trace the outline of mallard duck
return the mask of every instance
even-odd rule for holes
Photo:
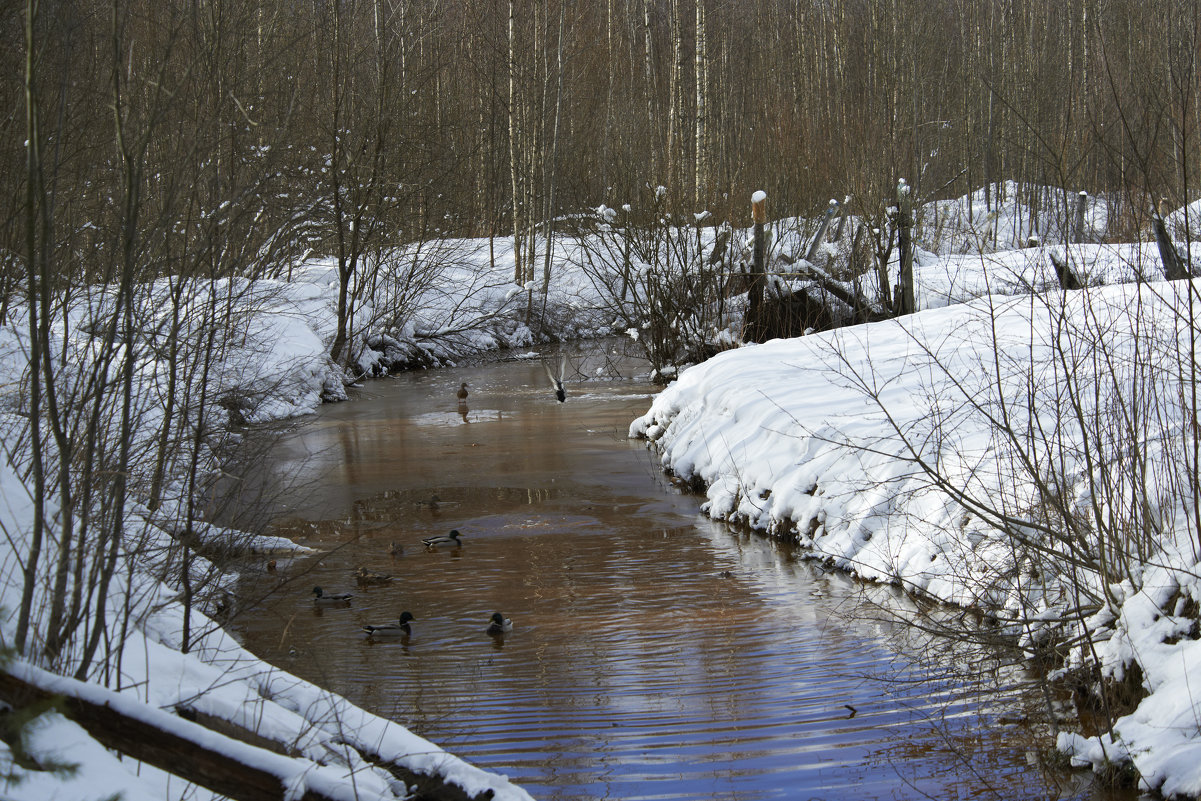
[[[462,382],[456,394],[458,399],[460,403],[465,403],[468,397],[469,393],[467,388],[469,384]]]
[[[362,629],[369,639],[383,637],[408,637],[411,633],[409,622],[415,620],[414,616],[408,611],[402,611],[397,623],[375,624],[362,625]]]
[[[446,535],[442,535],[425,538],[422,541],[425,546],[430,549],[434,549],[440,547],[460,547],[462,544],[460,540],[460,532],[457,530],[452,530]]]
[[[384,584],[392,581],[391,575],[369,570],[362,566],[356,568],[355,575],[356,581],[361,585]]]
[[[549,365],[543,360],[543,365],[554,390],[556,399],[561,403],[565,401],[566,394],[563,382],[566,369],[566,357],[561,354],[559,365],[558,376],[556,377],[552,372]]]
[[[495,636],[501,635],[512,630],[513,625],[511,619],[504,618],[501,613],[497,612],[492,614],[489,625],[486,631],[488,635]]]
[[[389,552],[392,557],[395,558],[403,556],[404,552],[403,545],[393,540],[390,545]]]
[[[353,597],[351,593],[325,594],[321,586],[314,586],[312,592],[314,596],[314,604],[320,606],[349,606]]]

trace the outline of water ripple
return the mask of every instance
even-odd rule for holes
[[[320,506],[309,542],[326,553],[279,569],[294,581],[244,623],[247,644],[279,663],[409,727],[481,766],[506,774],[542,799],[867,799],[986,797],[991,785],[1023,788],[1024,795],[1041,797],[1040,777],[1012,742],[1021,732],[989,724],[1007,697],[977,697],[948,674],[927,674],[888,647],[893,624],[854,616],[861,592],[854,583],[803,562],[775,543],[726,531],[698,516],[696,499],[667,491],[642,448],[624,441],[624,426],[646,404],[639,391],[618,384],[558,406],[521,382],[545,380],[539,364],[516,363],[446,376],[398,377],[393,393],[376,386],[377,399],[323,410],[320,424],[300,431],[281,453],[323,454],[325,488],[302,499]],[[314,612],[305,603],[306,586],[344,586],[358,564],[399,574],[393,584],[360,592],[351,609]],[[418,617],[410,641],[369,647],[357,633],[358,624],[395,617],[404,608]],[[436,408],[463,379],[472,384],[472,400],[491,410],[486,426],[449,417],[454,409]],[[464,546],[454,552],[427,552],[414,542],[453,527],[464,532]],[[514,619],[514,630],[501,640],[483,634],[489,614],[498,610]],[[406,544],[403,559],[388,558],[391,540]],[[280,464],[290,476],[318,467]]]

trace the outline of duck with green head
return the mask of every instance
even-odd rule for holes
[[[410,621],[416,620],[409,611],[403,611],[396,623],[370,624],[362,626],[362,630],[366,633],[368,639],[385,638],[408,638],[411,634]]]
[[[489,625],[486,631],[489,636],[501,636],[513,629],[512,620],[504,617],[501,613],[497,612],[492,614]]]
[[[460,532],[457,530],[451,530],[448,534],[424,538],[422,541],[426,548],[431,549],[435,549],[441,547],[449,547],[456,548],[462,545],[460,538]]]
[[[317,606],[349,606],[354,595],[347,593],[326,594],[321,586],[314,586],[312,593],[314,597],[313,603]]]

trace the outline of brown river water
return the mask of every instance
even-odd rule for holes
[[[702,499],[672,487],[643,443],[626,439],[629,422],[648,408],[654,387],[627,377],[640,366],[594,347],[571,352],[567,402],[557,403],[538,360],[409,373],[365,384],[349,403],[332,405],[289,428],[274,445],[254,508],[272,515],[276,529],[321,553],[277,564],[272,572],[251,564],[241,591],[248,609],[232,626],[251,651],[403,725],[483,768],[505,774],[540,799],[741,799],[1096,798],[1083,775],[1041,770],[1029,728],[1019,724],[1028,695],[1016,690],[983,694],[952,674],[949,645],[926,640],[921,662],[893,649],[900,626],[888,617],[907,603],[886,588],[867,587],[804,560],[788,545],[709,521],[699,511]],[[367,642],[359,626],[394,621],[406,609],[416,617],[409,639]],[[312,586],[356,595],[347,608],[314,608]],[[429,552],[420,539],[454,530],[462,532],[461,548]],[[383,586],[358,586],[353,573],[358,566],[394,576]],[[484,633],[495,611],[513,620],[513,629],[500,639]],[[461,381],[470,384],[466,409],[455,400]]]

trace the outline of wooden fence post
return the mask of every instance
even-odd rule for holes
[[[899,276],[899,297],[893,299],[899,303],[898,315],[912,314],[916,310],[911,232],[913,222],[911,189],[904,179],[899,179],[897,189],[897,222],[900,265]]]
[[[751,197],[754,238],[752,256],[752,270],[749,290],[747,319],[745,328],[744,337],[747,341],[756,341],[762,327],[761,323],[765,276],[765,251],[766,193],[759,189]]]
[[[1074,227],[1072,241],[1079,243],[1083,243],[1085,239],[1084,229],[1088,195],[1086,191],[1079,191],[1077,198],[1077,203],[1075,212]]]

